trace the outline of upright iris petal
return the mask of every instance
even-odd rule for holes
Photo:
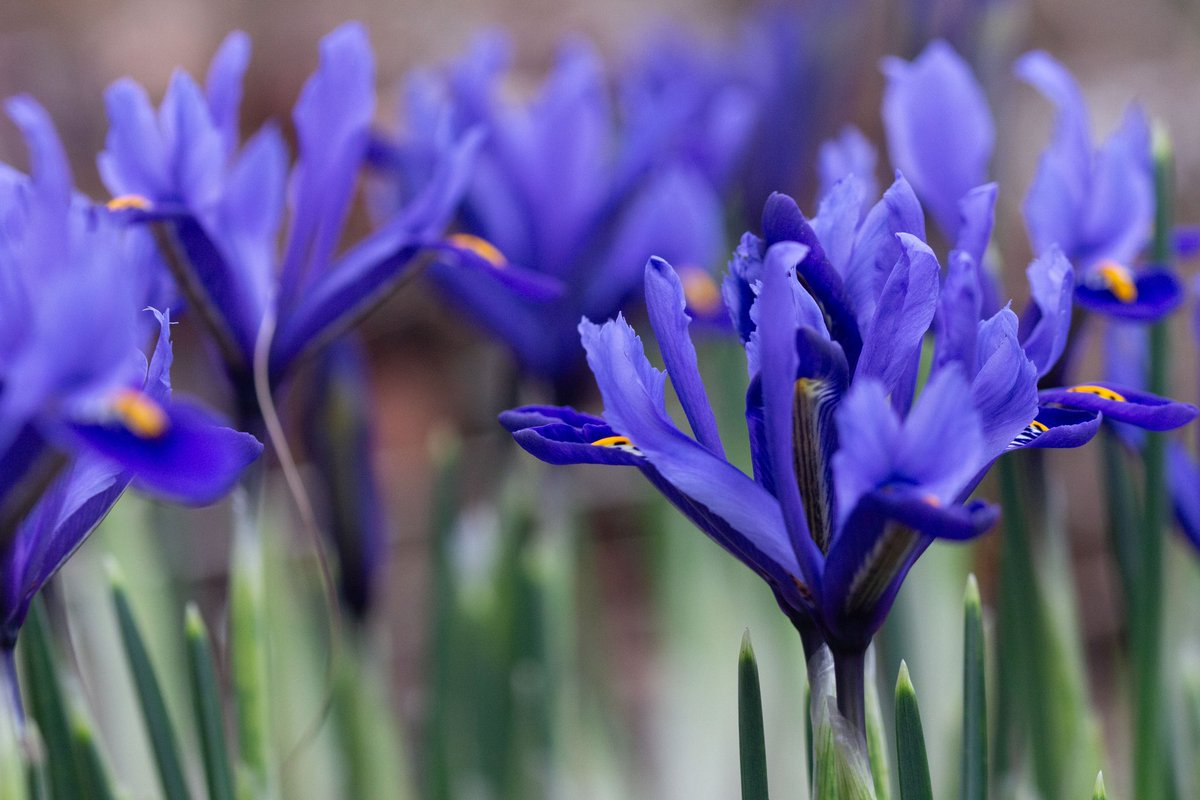
[[[932,43],[912,63],[892,58],[884,61],[883,68],[887,80],[882,111],[889,151],[894,164],[906,177],[948,238],[956,238],[960,227],[959,202],[969,190],[985,182],[994,144],[994,124],[983,91],[968,66],[947,43],[939,40]]]

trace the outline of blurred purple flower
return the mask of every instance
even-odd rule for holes
[[[323,39],[319,67],[305,85],[293,112],[299,154],[289,170],[287,148],[279,129],[270,123],[239,148],[237,133],[242,80],[251,47],[245,33],[228,36],[211,65],[204,91],[184,72],[177,72],[156,115],[143,88],[127,79],[114,83],[106,97],[111,129],[98,167],[115,199],[109,205],[134,221],[162,223],[176,247],[172,263],[178,282],[214,334],[243,403],[254,409],[250,375],[258,333],[268,312],[278,320],[269,358],[271,380],[278,382],[300,355],[347,328],[394,286],[422,247],[437,243],[465,182],[477,138],[464,136],[440,150],[421,189],[376,232],[335,256],[368,144],[369,127],[375,106],[374,63],[364,28],[350,22]],[[277,247],[286,207],[290,211],[282,253]]]
[[[1143,321],[1159,320],[1182,302],[1182,290],[1171,272],[1158,267],[1134,270],[1133,265],[1149,241],[1154,217],[1154,190],[1149,128],[1143,110],[1131,105],[1120,126],[1099,149],[1093,148],[1090,119],[1080,90],[1071,74],[1048,54],[1035,50],[1017,60],[1015,73],[1057,105],[1058,113],[1052,140],[1044,152],[1023,207],[1030,238],[1036,253],[1057,244],[1078,269],[1077,303],[1089,310],[1120,318]]]
[[[448,299],[508,345],[525,372],[558,383],[576,373],[580,359],[574,329],[580,315],[610,316],[634,296],[645,253],[656,253],[707,272],[723,247],[721,205],[705,170],[722,170],[711,162],[702,166],[664,155],[678,129],[674,115],[690,115],[689,97],[664,109],[665,119],[648,113],[646,104],[661,90],[651,74],[627,88],[628,118],[619,124],[612,110],[600,60],[591,47],[580,41],[567,42],[545,84],[527,104],[504,100],[499,87],[508,63],[508,42],[497,33],[478,39],[465,58],[438,77],[420,73],[410,82],[408,98],[409,138],[396,148],[379,147],[381,164],[398,166],[394,192],[383,195],[383,209],[404,193],[405,175],[420,174],[422,154],[436,150],[436,142],[472,127],[484,131],[485,138],[459,212],[460,231],[444,239],[442,255],[430,271]],[[525,276],[523,282],[499,286],[481,281],[459,267],[471,262],[500,274]],[[696,284],[696,297],[711,305],[716,293]]]
[[[252,436],[224,427],[212,413],[190,402],[171,398],[169,316],[156,312],[157,341],[149,363],[140,349],[151,330],[146,305],[156,286],[154,254],[142,232],[126,230],[105,211],[72,194],[71,178],[60,142],[45,111],[32,100],[20,96],[8,102],[8,112],[24,133],[31,155],[32,175],[29,179],[4,166],[0,172],[0,270],[6,277],[0,288],[0,496],[0,649],[10,652],[33,597],[83,541],[130,483],[159,497],[188,504],[208,504],[226,493],[263,448]]]

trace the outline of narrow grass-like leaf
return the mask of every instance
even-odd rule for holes
[[[28,712],[41,732],[50,795],[54,798],[82,798],[73,739],[61,683],[58,673],[46,613],[40,597],[34,602],[23,629],[19,651],[22,659]]]
[[[453,772],[450,755],[454,748],[451,742],[453,727],[450,720],[456,693],[453,680],[456,675],[454,653],[455,636],[461,625],[456,613],[458,589],[451,553],[451,538],[459,507],[459,485],[460,448],[457,440],[444,438],[438,440],[432,456],[437,464],[430,525],[432,584],[429,661],[430,683],[428,721],[425,740],[426,792],[430,800],[450,800],[454,797]]]
[[[72,735],[78,759],[80,782],[83,792],[80,800],[114,800],[116,796],[111,785],[110,777],[97,746],[92,728],[87,719],[77,712],[72,719]]]
[[[968,577],[964,601],[963,722],[962,778],[962,800],[986,800],[988,777],[987,707],[985,673],[985,656],[982,605],[977,581],[973,574]]]
[[[229,602],[229,657],[235,704],[238,748],[238,777],[239,781],[238,794],[256,798],[272,796],[274,783],[270,757],[269,696],[267,690],[267,627],[265,623],[263,544],[246,492],[240,490],[234,497],[234,532],[230,571]]]
[[[806,747],[805,752],[806,758],[808,786],[812,787],[814,783],[815,759],[812,700],[811,686],[806,683],[804,690],[804,697],[803,706],[805,713],[805,739]]]
[[[748,628],[743,635],[738,662],[738,702],[740,757],[742,800],[765,800],[769,797],[767,775],[767,768],[760,681],[756,660]]]
[[[23,757],[16,721],[16,710],[9,686],[7,682],[10,677],[15,680],[15,673],[0,676],[0,800],[26,800],[29,787],[26,773],[28,768]],[[1,657],[8,658],[12,656],[10,652]],[[4,669],[4,665],[0,665],[0,669]]]
[[[867,654],[865,687],[867,752],[877,800],[891,800],[891,777],[885,728],[877,681],[875,650],[873,646]]]
[[[213,667],[213,658],[207,629],[195,605],[189,604],[185,613],[185,630],[194,710],[203,756],[209,800],[234,800],[234,789],[225,734],[220,690]]]
[[[143,638],[132,612],[124,582],[114,562],[108,564],[111,593],[118,624],[128,663],[165,797],[169,800],[185,800],[189,797],[176,735],[168,713],[160,685]]]
[[[1107,800],[1107,794],[1103,777],[1103,772],[1099,772],[1097,776],[1092,796],[1092,800]]]
[[[896,687],[896,737],[898,774],[901,800],[932,800],[933,794],[923,730],[917,698],[906,663],[902,661]]]
[[[1135,669],[1136,691],[1134,750],[1134,796],[1140,800],[1156,800],[1163,796],[1166,767],[1164,740],[1162,653],[1164,548],[1167,507],[1165,476],[1165,434],[1147,431],[1143,453],[1145,486],[1143,516],[1141,566],[1131,625]],[[1155,125],[1153,142],[1156,211],[1152,258],[1159,267],[1169,267],[1173,261],[1173,154],[1169,138],[1162,125]],[[1148,392],[1166,395],[1169,352],[1167,321],[1159,321],[1150,326],[1149,363],[1146,385]]]

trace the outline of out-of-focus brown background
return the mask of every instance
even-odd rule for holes
[[[237,27],[251,33],[254,47],[242,117],[247,131],[269,118],[285,120],[302,82],[315,65],[317,40],[344,19],[365,21],[377,55],[381,124],[392,125],[395,91],[404,72],[415,65],[439,63],[460,53],[479,27],[503,26],[515,36],[518,74],[535,80],[551,60],[557,41],[567,33],[585,33],[619,63],[634,52],[654,25],[690,26],[713,38],[734,37],[745,5],[727,0],[481,0],[206,1],[196,0],[9,0],[0,7],[0,97],[27,91],[47,106],[67,144],[80,188],[102,197],[93,161],[105,138],[103,87],[120,76],[131,75],[158,99],[176,67],[201,76],[223,35]],[[1006,260],[1006,283],[1022,303],[1021,278],[1028,250],[1018,208],[1050,129],[1051,109],[1042,98],[1010,77],[1007,61],[1029,47],[1044,47],[1070,67],[1082,83],[1098,134],[1110,131],[1131,99],[1167,124],[1177,147],[1179,219],[1200,222],[1200,141],[1200,7],[1188,1],[1044,0],[1009,4],[1009,29],[995,69],[984,78],[996,112],[998,149],[992,173],[1001,180],[1001,215],[997,236]],[[491,420],[503,399],[478,390],[504,371],[504,352],[444,310],[429,289],[418,282],[377,312],[366,327],[378,413],[379,463],[390,510],[391,558],[384,594],[385,613],[376,621],[392,644],[402,700],[420,683],[422,645],[430,436],[443,429],[465,430],[467,447],[492,440]],[[1097,686],[1113,681],[1112,641],[1123,634],[1103,537],[1103,521],[1095,456],[1069,452],[1051,457],[1068,486],[1084,626]],[[861,3],[863,37],[856,40],[859,79],[834,118],[819,121],[829,131],[853,121],[880,143],[878,58],[901,47],[889,24],[902,4]],[[610,623],[633,649],[654,636],[637,612],[641,593],[635,551],[615,537],[598,559],[613,587],[604,593],[614,605]],[[1176,396],[1196,401],[1196,350],[1181,314],[1172,380]],[[0,158],[24,166],[24,153],[15,129],[0,121]],[[183,375],[178,384],[211,396],[205,376]],[[630,705],[640,690],[636,656],[628,658]],[[212,558],[195,561],[198,569],[218,569],[224,556],[214,541]],[[1084,370],[1100,374],[1096,346]],[[809,186],[800,195],[805,206],[813,191]]]

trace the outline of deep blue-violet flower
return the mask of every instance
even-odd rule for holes
[[[98,167],[114,197],[109,206],[136,222],[152,222],[163,239],[178,283],[213,334],[246,414],[253,414],[252,365],[261,328],[269,316],[276,322],[269,357],[270,378],[277,384],[300,356],[342,331],[379,301],[423,247],[437,242],[466,179],[476,138],[462,137],[439,150],[420,188],[376,231],[339,254],[338,248],[368,145],[370,125],[375,106],[374,61],[363,27],[349,22],[322,39],[319,65],[304,87],[292,113],[298,151],[292,165],[279,127],[268,123],[241,146],[238,139],[242,79],[250,56],[249,38],[239,32],[228,36],[211,64],[204,89],[184,72],[175,73],[157,114],[142,87],[127,79],[116,82],[105,95],[111,128]]]
[[[611,316],[636,294],[640,265],[647,252],[659,252],[692,269],[698,305],[719,308],[719,296],[705,269],[717,259],[723,246],[721,208],[713,186],[699,167],[684,160],[662,158],[662,122],[649,114],[635,114],[620,124],[614,115],[600,58],[582,41],[566,42],[550,75],[528,104],[506,100],[500,87],[510,59],[507,39],[494,34],[479,38],[463,60],[439,74],[419,73],[408,86],[409,137],[381,161],[402,166],[401,175],[414,173],[420,155],[448,131],[481,129],[485,137],[458,214],[459,229],[445,240],[443,256],[429,270],[447,298],[510,347],[523,372],[561,385],[580,367],[574,332],[579,316]],[[551,302],[516,288],[483,283],[457,266],[472,261],[504,275],[521,269],[542,277],[546,286],[558,286],[561,295]]]
[[[860,223],[834,225],[830,199],[810,225],[790,198],[775,194],[764,209],[762,238],[747,233],[731,262],[724,298],[745,345],[749,375],[745,414],[754,468],[751,477],[729,462],[700,376],[681,281],[668,262],[652,257],[645,269],[646,304],[667,371],[652,368],[635,333],[622,317],[605,323],[580,322],[581,339],[604,402],[603,418],[554,406],[531,406],[504,413],[500,419],[524,448],[549,463],[592,463],[635,466],[707,534],[766,581],[812,651],[826,643],[838,664],[839,705],[862,729],[861,659],[914,561],[935,539],[967,540],[987,530],[998,516],[996,506],[969,498],[991,464],[1004,453],[1026,447],[1074,447],[1092,438],[1105,412],[1156,427],[1172,426],[1195,415],[1196,409],[1098,384],[1039,394],[1036,383],[1061,355],[1070,318],[1071,266],[1055,249],[1029,267],[1035,301],[1042,313],[1037,323],[1021,335],[1016,314],[1006,307],[983,318],[977,274],[965,253],[953,253],[944,279],[936,257],[920,236],[897,228],[920,226],[922,214],[901,178]],[[694,435],[681,432],[665,409],[665,384],[668,376]],[[921,353],[928,336],[934,341],[931,375],[918,387]],[[857,216],[857,197],[846,213]]]
[[[7,111],[24,133],[31,155],[31,178],[0,165],[0,353],[0,605],[0,650],[11,667],[11,652],[32,598],[78,547],[130,484],[167,500],[204,505],[224,495],[263,448],[254,437],[224,427],[211,411],[171,396],[169,315],[145,308],[158,290],[154,246],[142,231],[125,229],[108,211],[74,195],[65,155],[46,113],[36,102],[21,96],[8,102]],[[149,362],[142,351],[143,343],[156,339]]]
[[[1016,74],[1058,106],[1053,136],[1040,160],[1035,178],[1023,205],[1030,240],[1037,253],[1056,243],[1079,270],[1076,300],[1085,309],[1120,318],[1141,321],[1159,320],[1182,302],[1182,290],[1171,272],[1158,266],[1136,269],[1134,264],[1150,239],[1154,213],[1154,189],[1149,127],[1144,113],[1139,106],[1130,106],[1117,130],[1098,149],[1093,146],[1089,115],[1080,89],[1071,74],[1048,54],[1036,50],[1021,57],[1015,65]]]

